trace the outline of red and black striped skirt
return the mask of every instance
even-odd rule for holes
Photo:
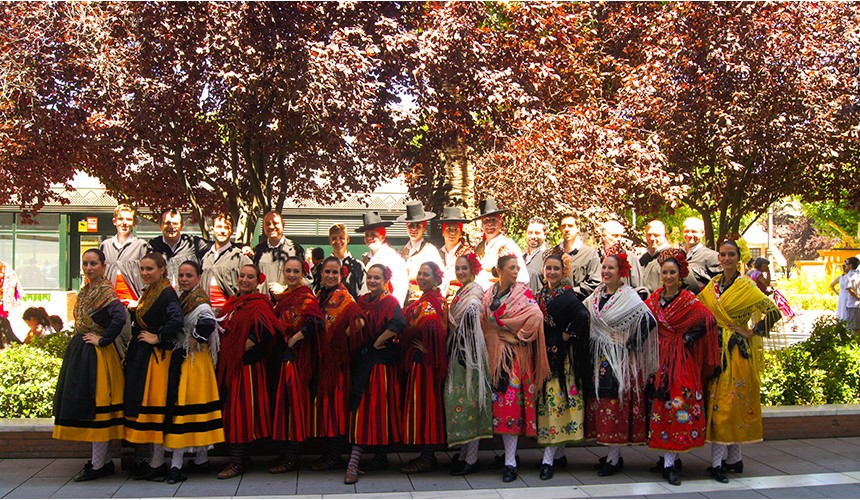
[[[273,432],[272,439],[283,441],[296,441],[300,442],[310,437],[310,396],[308,383],[299,376],[295,361],[291,360],[280,363],[279,379],[274,411]]]
[[[376,364],[371,370],[368,382],[360,400],[358,408],[350,413],[350,432],[349,439],[352,444],[364,446],[387,445],[399,442],[401,438],[400,426],[402,417],[401,412],[402,399],[397,365]]]
[[[445,416],[442,390],[443,382],[436,377],[444,377],[446,374],[436,374],[432,366],[419,363],[413,363],[409,371],[406,384],[404,388],[405,402],[402,431],[402,444],[413,445],[437,445],[446,443]]]
[[[266,372],[264,363],[260,362],[249,365],[245,365],[241,367],[240,373],[226,389],[223,414],[225,437],[226,442],[233,444],[241,444],[251,442],[257,439],[270,437],[272,433],[271,407],[267,384]]]
[[[343,436],[347,435],[348,413],[347,398],[349,383],[347,376],[341,372],[338,377],[334,390],[324,394],[318,393],[314,398],[311,420],[312,424],[312,437],[332,437]]]

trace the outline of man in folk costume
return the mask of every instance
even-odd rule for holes
[[[435,246],[424,239],[427,222],[437,215],[433,212],[425,211],[419,201],[410,201],[405,204],[407,212],[397,218],[397,222],[405,222],[407,226],[407,233],[410,240],[400,249],[400,254],[406,263],[406,268],[409,279],[409,295],[407,299],[407,305],[421,297],[422,293],[419,288],[416,279],[419,267],[426,262],[435,262],[440,268],[444,268],[444,264],[438,250]],[[439,285],[440,292],[445,295],[447,287],[446,282]]]
[[[405,262],[398,252],[392,248],[386,241],[386,228],[391,225],[392,221],[383,221],[377,212],[368,212],[363,215],[363,225],[356,229],[356,233],[364,234],[365,243],[370,251],[370,260],[365,264],[366,270],[376,264],[381,264],[388,267],[393,272],[389,285],[391,289],[391,294],[397,299],[401,306],[406,302],[409,290],[409,282]],[[362,287],[360,294],[370,293],[365,283]]]
[[[237,246],[233,245],[230,239],[233,234],[233,223],[227,215],[222,214],[215,217],[212,229],[214,244],[204,257],[202,265],[204,272],[201,283],[208,293],[212,308],[217,315],[228,299],[237,294],[239,289],[238,282],[239,270],[244,266],[252,263],[250,258],[243,254]]]
[[[20,340],[13,333],[8,317],[10,311],[19,306],[24,293],[16,274],[12,267],[0,260],[0,348],[13,343],[20,343]]]
[[[152,250],[163,255],[167,263],[167,277],[173,287],[178,289],[177,275],[180,265],[189,260],[197,263],[201,263],[206,253],[211,247],[213,243],[199,237],[182,233],[183,225],[182,215],[176,208],[169,208],[162,212],[160,218],[160,227],[163,235],[149,240],[149,244]]]
[[[689,268],[689,274],[684,281],[688,289],[694,294],[698,294],[711,279],[721,272],[718,253],[705,246],[701,241],[705,234],[704,222],[697,218],[688,218],[683,222],[682,231],[685,243],[684,247]]]
[[[450,304],[457,292],[461,287],[455,273],[455,266],[457,258],[473,252],[472,246],[464,239],[463,224],[471,221],[464,217],[461,207],[444,207],[441,216],[438,220],[441,224],[444,242],[444,246],[438,251],[444,264],[443,268],[445,272],[444,280],[447,285],[446,301]]]
[[[127,306],[135,306],[143,290],[143,283],[140,276],[139,262],[150,250],[148,243],[131,233],[136,223],[136,211],[130,205],[122,204],[115,208],[112,221],[116,228],[116,235],[102,242],[99,248],[106,256],[106,276],[115,288],[120,301]]]
[[[480,220],[483,233],[482,240],[475,249],[483,268],[475,280],[485,290],[489,289],[492,283],[496,281],[493,277],[492,270],[496,267],[499,256],[512,255],[516,256],[519,269],[517,281],[529,285],[529,274],[522,256],[522,251],[514,241],[502,233],[503,215],[509,209],[500,209],[493,197],[489,197],[479,203],[480,214],[477,220]]]
[[[666,235],[666,229],[664,223],[658,220],[652,220],[647,225],[645,231],[646,242],[647,246],[644,253],[639,257],[639,263],[642,270],[642,284],[652,293],[661,287],[661,280],[660,263],[657,259],[664,250],[671,248]]]
[[[546,252],[544,259],[550,254],[567,254],[570,258],[570,278],[573,289],[580,301],[584,301],[600,284],[600,261],[596,250],[584,242],[574,215],[566,214],[560,218],[559,229],[563,240],[556,246]]]
[[[615,220],[610,220],[603,223],[601,227],[601,241],[602,245],[598,247],[598,257],[602,263],[606,256],[615,254],[621,252],[631,256],[630,263],[631,268],[629,275],[626,279],[626,283],[637,291],[637,292],[643,300],[648,297],[648,290],[643,286],[642,271],[638,259],[632,258],[632,242],[625,235],[625,228],[621,223]]]
[[[334,224],[329,229],[329,242],[332,248],[332,255],[338,258],[346,269],[348,273],[342,280],[347,289],[354,299],[358,300],[359,293],[364,285],[365,269],[364,264],[359,260],[354,258],[348,250],[348,245],[350,241],[345,225],[341,224]],[[319,279],[315,274],[314,282],[317,287],[314,291],[318,291],[321,284],[322,260],[318,264],[318,269]]]
[[[283,276],[284,265],[289,257],[295,256],[305,259],[305,250],[301,245],[284,236],[284,226],[281,214],[276,211],[268,211],[263,218],[263,230],[267,238],[256,245],[253,249],[253,261],[267,278],[260,286],[261,293],[267,294],[275,300],[284,291]]]
[[[535,217],[529,220],[526,231],[526,237],[527,249],[523,256],[529,276],[529,287],[533,294],[538,295],[544,286],[542,274],[543,274],[543,256],[546,251],[545,238],[546,240],[547,228],[546,222],[543,218]]]

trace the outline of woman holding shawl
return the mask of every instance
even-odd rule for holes
[[[451,475],[466,475],[479,470],[478,451],[480,439],[492,437],[493,429],[492,400],[492,388],[489,382],[489,369],[486,343],[480,322],[482,310],[483,289],[474,281],[481,268],[480,261],[474,251],[457,258],[454,265],[454,271],[459,285],[450,305],[448,348],[448,373],[444,389],[444,402],[446,417],[447,440],[449,446],[461,446],[460,459],[452,464]]]
[[[168,395],[171,361],[176,339],[183,326],[183,316],[178,297],[166,277],[166,263],[161,253],[149,252],[140,261],[140,275],[145,287],[133,315],[133,333],[125,361],[126,384],[124,393],[125,441],[137,444],[153,444],[148,463],[141,463],[134,475],[134,479],[163,480],[167,475],[168,469],[164,459],[164,437],[167,412],[169,405]]]
[[[246,466],[245,447],[248,442],[272,436],[271,407],[267,383],[266,358],[275,335],[279,335],[282,325],[273,312],[273,306],[267,294],[262,294],[257,291],[258,284],[265,281],[265,277],[254,264],[248,264],[240,268],[238,276],[238,294],[229,298],[221,310],[222,318],[218,319],[225,323],[222,336],[217,374],[223,407],[223,416],[226,440],[229,445],[230,464],[217,475],[219,479],[233,478],[243,473]]]
[[[551,479],[554,474],[556,458],[565,457],[559,462],[566,464],[564,449],[566,444],[578,442],[584,439],[584,402],[581,393],[582,379],[588,377],[588,359],[589,313],[577,297],[566,277],[570,275],[569,256],[554,254],[545,258],[543,274],[546,285],[538,296],[538,303],[544,317],[544,331],[550,375],[539,394],[537,409],[538,444],[545,447],[540,473],[541,480]]]
[[[348,400],[350,366],[349,337],[351,333],[359,331],[362,327],[360,309],[342,280],[345,273],[341,262],[336,256],[330,256],[323,261],[322,270],[322,287],[318,294],[319,304],[325,319],[325,333],[317,338],[317,363],[321,368],[312,384],[314,391],[311,420],[312,436],[326,438],[328,447],[322,457],[309,467],[314,470],[323,471],[331,470],[342,466],[341,453],[345,451],[348,420]]]
[[[280,358],[278,382],[274,408],[273,439],[282,443],[282,454],[270,469],[269,473],[284,473],[299,469],[299,445],[310,436],[311,427],[310,422],[311,407],[310,383],[314,369],[313,344],[324,332],[324,318],[316,297],[310,287],[303,284],[303,278],[309,270],[308,263],[296,256],[291,256],[285,262],[283,272],[286,288],[279,298],[275,313],[285,327],[282,333],[284,344]]]
[[[646,442],[647,414],[645,388],[647,378],[656,371],[658,364],[658,340],[655,331],[656,321],[635,290],[629,286],[622,284],[622,278],[628,278],[631,268],[625,253],[605,257],[601,269],[602,284],[585,300],[590,317],[590,334],[594,385],[596,394],[588,403],[586,430],[589,438],[596,438],[598,443],[610,446],[609,455],[600,462],[598,475],[606,477],[622,470],[621,445],[640,444]]]
[[[189,462],[188,469],[192,471],[208,471],[210,467],[208,459],[208,449],[213,445],[224,441],[224,435],[220,399],[214,367],[219,350],[219,337],[216,331],[216,320],[206,293],[200,285],[202,268],[196,261],[189,260],[182,263],[177,272],[177,278],[181,293],[179,299],[184,319],[184,326],[177,338],[177,346],[171,358],[170,387],[168,394],[169,419],[164,439],[165,448],[173,450],[171,465],[167,475],[168,485],[188,479],[183,470],[183,457],[185,452],[196,452],[195,458]]]
[[[518,471],[516,457],[517,439],[520,435],[537,436],[536,400],[538,388],[549,378],[550,373],[543,330],[543,315],[527,284],[517,281],[519,266],[515,255],[499,256],[494,273],[499,279],[484,293],[481,323],[488,349],[488,357],[493,389],[493,426],[495,434],[501,434],[505,450],[503,476],[503,483],[516,480]]]
[[[648,447],[665,451],[662,462],[662,474],[674,486],[682,484],[679,477],[680,467],[675,467],[679,452],[685,452],[704,445],[706,425],[704,390],[706,382],[719,373],[719,350],[715,318],[690,291],[680,288],[689,272],[685,254],[681,249],[669,248],[659,254],[657,261],[660,266],[663,286],[655,291],[645,302],[657,321],[660,365],[648,392],[653,391],[653,403],[650,409]]]
[[[739,272],[738,267],[740,252],[738,245],[732,240],[726,240],[719,248],[719,260],[724,272],[714,277],[699,294],[699,299],[714,315],[719,327],[722,367],[720,377],[710,383],[708,392],[707,433],[706,440],[712,443],[712,466],[711,471],[713,478],[722,483],[728,482],[725,472],[743,472],[743,466],[740,444],[762,441],[762,420],[760,396],[760,376],[762,368],[762,337],[768,335],[771,328],[782,317],[777,307],[756,285],[753,281]],[[726,462],[722,459],[727,452]]]
[[[389,445],[401,441],[401,387],[398,366],[399,355],[398,338],[405,328],[405,321],[398,300],[389,293],[388,285],[392,275],[391,270],[381,264],[376,264],[367,269],[366,284],[369,293],[359,296],[358,303],[366,322],[359,335],[353,336],[349,341],[353,348],[351,385],[349,405],[350,411],[350,427],[349,438],[353,446],[344,480],[345,484],[352,484],[358,481],[360,457],[365,447],[377,447],[377,453],[368,464],[361,466],[362,472],[385,469],[388,465],[386,450]]]
[[[418,269],[417,282],[422,295],[402,311],[407,324],[402,336],[403,350],[402,365],[406,372],[406,382],[404,388],[405,403],[402,430],[403,444],[421,446],[421,455],[400,468],[403,473],[429,472],[436,468],[435,448],[446,443],[446,438],[442,388],[448,367],[445,344],[447,335],[447,305],[438,287],[443,281],[444,273],[435,262],[424,262]]]
[[[70,341],[65,353],[56,388],[53,411],[55,421],[52,438],[73,441],[92,442],[92,458],[75,477],[75,481],[88,481],[114,473],[114,465],[109,454],[109,440],[123,438],[123,419],[122,402],[124,378],[119,356],[114,342],[126,324],[127,311],[118,298],[111,284],[105,277],[105,256],[99,249],[89,249],[82,256],[82,267],[86,280],[77,297],[74,312],[75,334]]]

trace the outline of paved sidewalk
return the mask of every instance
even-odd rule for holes
[[[730,484],[714,482],[705,470],[710,461],[710,448],[706,447],[683,455],[682,486],[674,487],[646,470],[655,463],[658,453],[643,447],[624,448],[624,472],[608,477],[598,477],[592,466],[606,452],[602,446],[567,448],[569,467],[548,481],[540,481],[536,465],[542,455],[538,449],[521,449],[520,477],[514,483],[502,484],[500,472],[485,469],[465,477],[449,477],[446,454],[439,453],[440,466],[436,473],[405,475],[398,472],[396,464],[413,458],[416,454],[390,454],[391,470],[361,476],[356,485],[343,485],[343,471],[321,473],[304,470],[280,475],[269,475],[262,466],[269,457],[255,457],[258,467],[239,478],[221,481],[213,475],[191,477],[187,482],[174,485],[132,480],[120,471],[114,476],[84,483],[74,483],[71,479],[81,468],[83,461],[78,459],[5,459],[0,464],[0,495],[4,498],[109,498],[230,497],[343,498],[348,497],[384,498],[573,498],[600,497],[663,498],[667,497],[724,498],[860,498],[860,437],[774,441],[743,447],[745,468],[743,475],[730,474]],[[498,452],[481,451],[481,464],[488,464]],[[225,463],[226,457],[212,459],[217,468]]]

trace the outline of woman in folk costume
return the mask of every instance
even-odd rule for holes
[[[537,432],[538,444],[545,447],[540,474],[542,481],[553,478],[556,465],[566,466],[565,445],[584,440],[584,410],[585,406],[581,392],[583,378],[587,379],[589,372],[588,344],[589,330],[589,313],[577,297],[566,277],[570,275],[570,256],[554,254],[545,259],[543,272],[545,285],[536,299],[544,316],[544,331],[547,356],[551,373],[538,396],[537,413]]]
[[[134,475],[134,479],[164,480],[168,472],[164,457],[163,445],[167,410],[170,366],[176,339],[183,326],[183,315],[177,294],[166,277],[166,263],[161,253],[149,252],[140,261],[140,275],[145,287],[133,315],[133,333],[125,360],[126,385],[123,398],[125,423],[124,440],[138,445],[153,444],[148,463],[140,463]]]
[[[360,467],[362,472],[385,469],[388,465],[386,449],[401,440],[401,415],[402,405],[400,376],[398,364],[399,358],[398,337],[405,329],[405,320],[398,301],[389,291],[388,287],[392,274],[391,270],[381,264],[375,264],[368,269],[365,276],[368,293],[359,297],[358,304],[364,316],[365,324],[358,334],[351,337],[350,344],[353,348],[351,386],[349,403],[350,413],[350,424],[349,439],[353,446],[344,480],[347,485],[358,481],[360,455],[366,447],[375,447],[377,452],[373,459]]]
[[[536,436],[537,432],[536,398],[538,389],[549,377],[550,373],[543,330],[543,315],[534,297],[526,283],[517,281],[519,267],[516,256],[504,255],[498,258],[494,272],[498,279],[484,294],[481,326],[487,343],[489,364],[493,389],[493,434],[500,434],[505,448],[503,476],[503,482],[513,482],[518,474],[516,456],[517,440],[519,435]]]
[[[217,375],[223,407],[223,418],[226,441],[229,445],[230,464],[217,475],[219,479],[233,478],[243,473],[248,462],[245,454],[246,444],[272,435],[271,407],[267,379],[267,359],[274,337],[281,334],[282,325],[274,313],[272,304],[267,294],[258,293],[257,288],[265,277],[254,264],[248,264],[240,268],[238,278],[238,294],[229,298],[221,310],[222,317],[218,321],[224,323]]]
[[[646,442],[647,418],[645,387],[647,378],[656,371],[658,363],[658,339],[655,331],[656,321],[635,290],[622,283],[621,279],[629,277],[630,266],[625,253],[605,257],[601,267],[602,284],[587,298],[585,304],[590,316],[590,336],[595,397],[589,399],[586,417],[587,438],[596,438],[598,443],[611,446],[608,456],[600,462],[598,474],[606,477],[622,470],[621,446]]]
[[[459,459],[452,464],[450,475],[466,475],[479,470],[478,451],[480,439],[493,437],[492,395],[486,342],[481,326],[482,303],[484,292],[474,280],[481,269],[480,261],[473,251],[464,256],[458,257],[454,265],[454,271],[458,282],[457,291],[451,302],[448,326],[448,373],[444,388],[447,440],[449,446],[461,446]]]
[[[302,282],[309,269],[308,263],[296,256],[290,256],[284,264],[283,275],[286,288],[279,298],[275,313],[285,327],[282,332],[284,344],[280,355],[277,390],[274,401],[273,439],[282,443],[282,451],[275,464],[269,469],[269,473],[284,473],[299,469],[299,445],[310,436],[311,426],[310,418],[311,412],[310,383],[314,371],[313,344],[324,332],[325,324],[323,314],[313,290]]]
[[[350,385],[350,365],[349,336],[360,331],[362,327],[361,311],[342,280],[345,271],[338,257],[330,256],[323,261],[322,272],[322,287],[318,294],[319,304],[325,319],[325,334],[318,337],[316,349],[319,369],[312,384],[313,405],[311,418],[312,436],[326,438],[328,447],[320,459],[311,464],[310,468],[319,471],[332,470],[342,466],[341,454],[345,451],[348,422],[348,396]]]
[[[406,382],[403,389],[405,401],[402,430],[402,442],[406,445],[420,446],[421,454],[401,468],[402,473],[415,473],[433,471],[436,465],[434,449],[446,443],[445,422],[442,388],[447,370],[446,338],[447,334],[447,305],[439,289],[444,277],[444,271],[434,262],[425,262],[418,269],[417,280],[422,296],[402,310],[407,324],[402,336],[403,348],[402,365],[406,373]]]
[[[177,280],[181,293],[179,298],[184,320],[184,326],[177,339],[177,346],[172,357],[168,398],[169,417],[164,438],[164,447],[173,450],[171,465],[167,475],[167,483],[172,484],[186,480],[187,476],[183,471],[183,457],[186,452],[195,453],[195,457],[188,465],[188,471],[209,472],[208,449],[214,445],[224,441],[221,402],[214,368],[219,348],[219,337],[216,331],[216,320],[205,291],[201,285],[202,267],[198,262],[190,260],[182,263],[177,270]]]
[[[666,451],[660,464],[664,478],[672,485],[680,485],[680,467],[675,467],[679,452],[685,452],[704,445],[706,426],[705,388],[708,381],[719,373],[719,350],[716,321],[710,311],[702,305],[693,293],[681,287],[689,271],[684,250],[669,247],[656,257],[661,271],[662,286],[647,298],[646,304],[657,320],[660,364],[649,390],[653,395],[653,403],[650,409],[648,447]]]
[[[708,392],[707,431],[706,440],[712,443],[712,477],[722,483],[728,482],[726,472],[743,472],[743,467],[740,444],[762,441],[762,420],[760,396],[760,376],[762,369],[763,336],[768,335],[771,328],[782,317],[777,307],[750,279],[739,272],[738,267],[740,252],[738,245],[732,240],[727,240],[719,246],[719,260],[724,272],[714,277],[699,294],[699,300],[713,313],[719,325],[722,367],[720,377],[710,383]]]
[[[74,481],[87,481],[113,474],[114,466],[109,453],[109,440],[123,438],[123,419],[122,402],[124,377],[119,356],[114,342],[126,323],[128,313],[119,300],[111,284],[105,277],[105,256],[99,249],[89,249],[82,256],[82,268],[87,280],[78,295],[74,310],[75,332],[65,352],[54,399],[53,414],[55,419],[53,438],[63,440],[92,442],[92,458],[75,477]]]

